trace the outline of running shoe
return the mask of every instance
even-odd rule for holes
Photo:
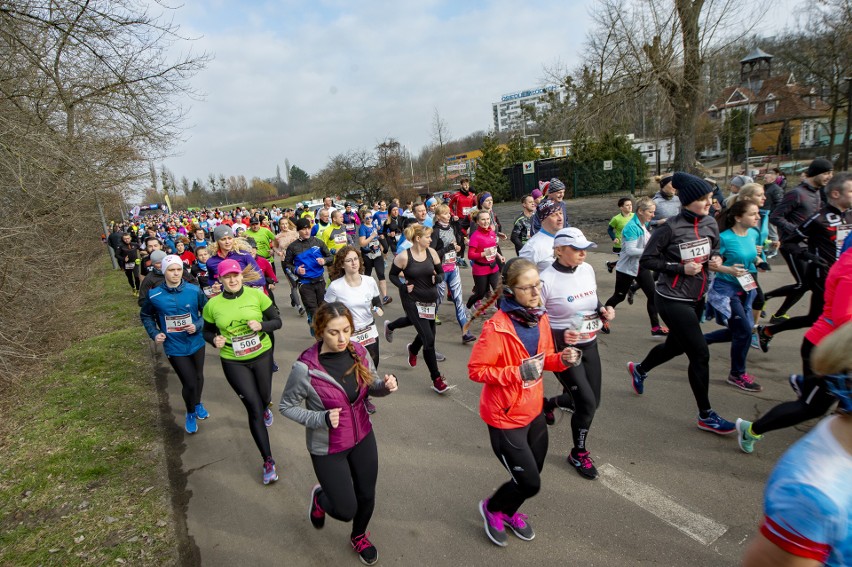
[[[776,324],[781,323],[790,319],[790,316],[787,314],[780,314],[782,315],[775,314],[777,315],[773,315],[770,319],[770,324]]]
[[[435,350],[436,362],[442,362],[446,361],[446,356],[441,353]]]
[[[757,335],[759,343],[760,348],[764,353],[768,352],[769,348],[769,344],[773,337],[766,333],[766,326],[760,325],[757,329]]]
[[[465,306],[465,316],[467,321],[469,322],[473,320],[474,318],[474,311],[476,311]]]
[[[488,538],[495,544],[502,547],[506,546],[508,542],[508,538],[505,530],[504,523],[509,519],[503,512],[491,512],[487,510],[488,498],[479,502],[479,509],[484,521],[485,532]]]
[[[393,330],[389,329],[390,321],[385,320],[384,323],[384,335],[386,342],[391,343],[393,342]]]
[[[186,413],[185,422],[185,429],[187,433],[192,434],[196,433],[198,429],[196,418],[196,413]]]
[[[521,539],[527,541],[531,541],[536,536],[528,521],[528,516],[518,512],[510,517],[504,514],[504,525],[509,527],[516,536]]]
[[[273,423],[274,418],[272,413],[270,409],[268,407],[264,412],[263,416],[263,420],[266,427],[270,427]]]
[[[195,413],[198,419],[203,420],[207,419],[209,417],[209,413],[200,401],[195,407]]]
[[[631,286],[630,286],[627,293],[627,301],[629,305],[633,305],[634,303],[634,299],[636,290]]]
[[[134,290],[133,293],[134,297],[138,297],[139,295],[139,290]]]
[[[611,330],[610,329],[609,322],[607,321],[602,321],[602,325],[601,332],[604,334],[610,334]]]
[[[469,267],[467,262],[465,259],[461,258],[460,258],[457,263],[461,268],[465,268],[465,269]]]
[[[657,337],[665,337],[669,334],[669,329],[661,326],[657,326],[652,328],[651,332],[652,336]]]
[[[304,317],[306,312],[305,309],[303,306],[299,305],[298,308],[298,313],[299,317]]]
[[[736,428],[738,436],[738,443],[742,451],[749,454],[753,452],[754,443],[762,438],[762,435],[757,435],[753,433],[751,429],[752,423],[748,421],[738,418],[736,421]]]
[[[316,484],[312,489],[309,508],[309,518],[311,523],[315,529],[323,529],[325,522],[326,514],[320,505],[318,499],[322,491],[321,484]]]
[[[755,349],[760,350],[760,347],[759,338],[756,332],[754,332],[751,337],[751,348]]]
[[[544,399],[543,414],[547,425],[551,426],[555,424],[555,420],[554,407],[550,407],[549,400],[546,398]]]
[[[374,405],[369,397],[366,397],[364,403],[365,408],[367,412],[367,413],[371,415],[376,413],[377,409],[375,405]]]
[[[412,352],[412,343],[407,343],[406,348],[408,355],[408,365],[413,368],[417,366],[417,354]]]
[[[632,386],[637,395],[642,395],[644,391],[644,382],[647,378],[647,374],[639,370],[639,363],[629,362],[628,361],[627,368],[632,380]]]
[[[279,371],[279,368],[276,362],[274,361],[273,360],[272,367],[272,372],[275,373]]]
[[[359,554],[359,557],[362,563],[366,565],[374,565],[378,560],[378,554],[374,545],[370,542],[368,538],[370,534],[367,531],[367,533],[351,538],[351,544],[355,552]]]
[[[616,262],[612,261],[608,261],[607,263],[606,261],[606,268],[609,274],[613,273],[613,271],[616,265]]]
[[[267,485],[278,480],[278,476],[276,470],[275,462],[271,457],[267,457],[263,465],[263,484]]]
[[[431,388],[439,394],[444,394],[451,389],[451,386],[447,385],[442,375],[433,380]]]
[[[801,398],[803,394],[803,388],[804,376],[797,374],[791,374],[789,377],[789,383],[795,394],[796,394],[797,398]]]
[[[753,376],[747,373],[743,373],[742,375],[736,376],[732,374],[728,376],[727,381],[730,384],[742,390],[749,392],[758,392],[762,391],[762,386],[755,382]]]
[[[588,451],[579,452],[572,449],[568,456],[568,462],[574,466],[576,471],[583,477],[592,480],[598,478],[598,472]]]
[[[387,295],[382,298],[382,304],[385,305],[386,305],[392,302],[394,300],[389,296]]]
[[[728,434],[736,430],[735,424],[726,420],[717,414],[714,410],[710,410],[709,415],[705,418],[698,417],[697,425],[700,429],[722,435]]]
[[[574,403],[573,396],[564,394],[556,398],[555,407],[560,410],[567,413],[574,413],[576,408]],[[560,398],[561,398],[569,404],[564,406],[559,403]]]
[[[436,313],[435,320],[435,324],[437,325],[441,325],[442,323],[442,322],[437,314]]]
[[[468,344],[476,341],[477,337],[472,334],[468,332],[468,333],[463,334],[462,339],[463,344]]]

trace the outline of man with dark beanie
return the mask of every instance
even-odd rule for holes
[[[654,216],[650,222],[650,226],[654,229],[665,223],[668,218],[673,217],[681,211],[681,203],[676,190],[672,183],[673,176],[669,174],[662,176],[659,180],[660,190],[652,197],[656,207]]]
[[[690,174],[677,172],[672,176],[672,184],[677,191],[682,207],[681,212],[660,225],[652,234],[640,260],[640,268],[659,272],[654,299],[660,316],[670,328],[665,342],[654,347],[641,363],[629,362],[627,366],[633,389],[637,395],[642,395],[650,371],[679,355],[686,354],[689,360],[688,379],[699,410],[697,425],[700,429],[722,435],[734,432],[736,424],[721,417],[713,410],[709,400],[709,350],[702,331],[700,321],[703,312],[709,277],[707,271],[721,271],[722,259],[719,254],[719,233],[716,221],[709,215],[712,199],[712,189],[707,181]]]
[[[807,270],[807,260],[802,254],[808,248],[796,235],[796,229],[806,220],[815,214],[821,207],[824,201],[823,191],[833,175],[833,165],[828,159],[818,158],[813,160],[805,172],[805,178],[797,187],[785,194],[777,208],[771,213],[770,222],[777,226],[781,243],[780,252],[796,282],[765,293],[766,300],[776,297],[786,297],[779,310],[770,319],[771,324],[780,323],[790,318],[787,311],[802,298],[806,291],[805,278]]]

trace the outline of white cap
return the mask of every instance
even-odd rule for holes
[[[588,240],[580,229],[573,227],[563,228],[555,234],[553,247],[555,248],[561,246],[571,246],[572,248],[584,250],[591,247],[595,249],[598,245]]]
[[[183,262],[179,256],[175,255],[167,255],[161,262],[161,271],[164,273],[170,266],[175,264],[183,266]]]

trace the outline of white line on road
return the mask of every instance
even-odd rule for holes
[[[725,533],[728,528],[724,525],[690,510],[674,501],[664,493],[658,489],[635,480],[626,472],[610,464],[606,463],[598,467],[601,482],[607,487],[626,499],[636,504],[665,522],[706,546],[711,544]]]

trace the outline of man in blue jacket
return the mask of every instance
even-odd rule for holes
[[[311,325],[315,311],[324,301],[325,290],[324,267],[332,261],[332,255],[326,245],[316,237],[310,235],[311,231],[310,222],[305,218],[300,218],[295,222],[299,237],[287,247],[283,263],[285,270],[288,270],[298,278],[300,295],[307,314],[308,325]]]

